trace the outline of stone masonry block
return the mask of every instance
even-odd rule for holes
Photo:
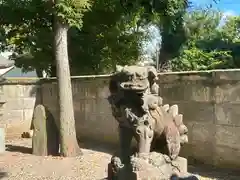
[[[187,157],[189,161],[190,161],[193,163],[198,163],[212,165],[213,163],[213,159],[215,155],[215,143],[210,141],[203,143],[205,142],[197,141],[191,141],[193,142],[189,143],[188,148],[189,149],[185,150],[184,155],[187,155],[184,157]]]
[[[107,99],[102,98],[98,98],[96,101],[97,105],[96,103],[96,111],[102,114],[103,114],[103,113],[108,115],[112,115],[112,112],[111,107]]]
[[[57,88],[56,84],[48,83],[44,84],[42,84],[41,92],[42,92],[43,101],[44,105],[46,101],[46,103],[51,103],[52,101],[56,101],[57,97]]]
[[[79,100],[73,99],[73,104],[74,112],[80,111],[80,108],[81,104]]]
[[[213,75],[215,83],[216,82],[229,81],[229,80],[232,81],[238,81],[240,80],[240,76],[239,69],[231,69],[227,70],[216,70],[212,73],[214,73]]]
[[[183,122],[187,124],[191,122],[197,122],[202,123],[211,124],[213,123],[215,118],[214,115],[214,105],[213,103],[205,102],[197,102],[193,101],[185,102],[179,102],[169,101],[168,99],[164,99],[164,103],[175,104],[177,104],[179,108],[179,111],[182,115],[183,113]]]
[[[206,102],[210,102],[214,99],[213,94],[213,90],[211,85],[210,84],[198,83],[194,83],[188,82],[184,83],[185,82],[178,84],[160,84],[160,96],[161,96],[165,99],[177,101],[191,101]]]
[[[88,99],[95,99],[97,96],[97,88],[96,84],[88,82],[89,83],[83,83],[83,85],[80,89],[81,94],[79,94],[80,96],[85,98]],[[83,96],[80,95],[82,94]]]
[[[3,94],[4,94],[4,85],[0,85],[0,95]]]
[[[24,116],[23,117],[24,121],[31,121],[32,119],[34,109],[24,109],[23,114],[24,112]]]
[[[103,86],[105,87],[99,87],[97,90],[97,97],[100,98],[107,99],[108,98],[110,94],[108,85]]]
[[[217,85],[214,90],[214,95],[216,103],[231,102],[240,102],[240,82],[238,81],[234,81],[236,82],[228,82],[221,84]]]
[[[33,97],[33,98],[37,96],[41,91],[41,87],[38,85],[25,85],[23,90],[25,91],[23,93],[24,97],[28,98],[29,97]]]
[[[27,109],[26,108],[23,112],[23,117],[24,125],[25,123],[26,127],[30,128],[28,130],[30,129],[32,124],[33,110]]]
[[[22,97],[18,97],[20,98],[14,98],[8,99],[6,103],[4,105],[5,108],[4,109],[8,111],[15,110],[23,110],[24,108],[24,102]]]
[[[217,145],[219,145],[233,148],[238,149],[240,150],[240,145],[239,141],[240,137],[240,127],[228,126],[220,125],[216,125],[216,131],[215,140]]]
[[[240,160],[239,162],[240,156],[240,149],[238,148],[234,148],[227,146],[216,145],[215,148],[214,158],[213,165],[217,167],[225,168],[229,168],[238,169],[240,168]]]
[[[58,102],[57,97],[43,97],[42,101],[42,105],[43,103],[44,105],[49,107],[50,108],[54,109],[58,109]]]
[[[80,102],[84,104],[84,111],[86,115],[94,114],[98,113],[97,108],[98,108],[97,105],[97,100],[95,99],[87,99],[83,100]],[[91,121],[91,119],[88,120]]]
[[[199,141],[203,143],[214,141],[215,129],[215,124],[210,124],[200,123],[194,122],[192,126],[190,132],[191,130],[191,134],[189,136],[192,138],[188,138],[192,141]],[[191,143],[190,141],[189,143]]]
[[[24,98],[23,101],[23,105],[24,109],[34,109],[36,100],[36,98],[34,97],[30,98]]]
[[[4,121],[9,122],[7,123],[15,122],[13,123],[19,122],[19,123],[24,120],[23,115],[23,110],[12,110],[10,111],[5,111],[4,114]]]
[[[24,95],[24,86],[22,85],[5,85],[3,86],[4,92],[6,99],[11,98],[16,98],[23,97]]]
[[[232,103],[228,102],[230,103],[225,103],[215,104],[215,108],[216,124],[221,125],[239,126],[240,126],[240,120],[239,122],[240,113],[239,108],[240,110],[240,103]]]
[[[173,84],[180,81],[201,81],[203,80],[212,81],[213,73],[212,71],[190,71],[188,72],[175,72],[165,73],[161,73],[158,75],[159,79],[159,83],[171,83]]]
[[[80,100],[81,99],[95,99],[97,96],[97,88],[99,88],[98,81],[93,79],[92,80],[82,81],[77,81],[72,82],[72,90],[74,99],[76,98]]]

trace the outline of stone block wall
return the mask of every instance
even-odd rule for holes
[[[0,124],[6,126],[7,130],[7,137],[14,137],[18,136],[19,137],[22,132],[29,129],[32,117],[33,111],[35,105],[41,97],[39,93],[36,92],[40,90],[40,86],[38,83],[38,79],[33,79],[25,78],[21,79],[13,78],[9,78],[4,81],[0,83],[0,95],[1,93],[0,100],[2,105],[0,107],[0,111],[2,114],[0,120]]]
[[[189,144],[185,146],[182,151],[183,155],[191,159],[202,163],[211,164],[216,166],[233,167],[240,167],[240,163],[236,160],[240,157],[240,128],[239,124],[240,106],[240,70],[229,70],[223,71],[190,72],[159,74],[160,94],[164,99],[164,103],[175,104],[179,104],[179,111],[184,114],[184,120],[189,130]]]
[[[160,95],[163,97],[165,104],[178,104],[180,113],[184,114],[184,121],[189,129],[189,144],[185,145],[181,153],[190,160],[218,166],[240,168],[240,163],[237,158],[240,157],[240,123],[239,118],[240,110],[240,70],[220,70],[218,71],[188,72],[159,74]],[[111,114],[111,110],[107,99],[109,94],[108,88],[109,76],[98,76],[72,77],[72,84],[77,136],[81,139],[90,139],[110,143],[118,143],[117,123]],[[35,104],[42,103],[47,106],[58,120],[57,95],[56,79],[51,79],[38,81],[38,79],[8,79],[0,85],[0,97],[4,97],[6,102],[0,110],[4,112],[0,122],[6,123],[8,128],[8,134],[16,134],[28,129],[30,125],[33,109]]]
[[[117,129],[117,123],[112,116],[110,106],[108,102],[109,91],[108,90],[109,76],[107,75],[105,76],[97,76],[77,77],[73,77],[72,80],[73,102],[75,115],[77,136],[81,139],[82,138],[90,139],[110,143],[117,143],[117,136],[118,138]],[[55,80],[46,80],[42,85],[42,101],[44,105],[48,107],[48,108],[54,115],[58,120],[57,106],[57,95],[56,93],[57,89],[57,85]]]

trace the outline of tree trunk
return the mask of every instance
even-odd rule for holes
[[[166,52],[164,50],[160,49],[159,58],[159,70],[162,72],[171,71],[170,60],[170,55]]]
[[[42,70],[36,69],[36,73],[38,77],[38,78],[42,78],[43,76]]]
[[[50,76],[53,77],[57,77],[56,66],[55,65],[51,65],[50,70]]]
[[[69,157],[77,156],[81,154],[81,150],[78,144],[76,136],[75,123],[73,106],[72,91],[70,73],[69,67],[67,39],[67,35],[68,27],[56,19],[55,20],[55,37],[54,42],[55,50],[56,66],[58,85],[59,100],[60,120],[60,130],[59,128],[60,136],[60,153],[62,156]]]

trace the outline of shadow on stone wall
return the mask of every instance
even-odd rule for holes
[[[31,89],[30,94],[31,97],[35,97],[36,98],[34,108],[33,106],[33,111],[35,108],[38,104],[42,104],[43,103],[42,99],[43,101],[42,92],[42,87],[40,83],[42,82],[40,80],[39,83],[40,85],[35,86]],[[30,130],[33,130],[33,116],[32,118],[30,128]]]
[[[82,86],[76,88],[76,80],[72,83],[74,104],[75,122],[75,126],[77,133],[77,137],[80,148],[89,149],[96,151],[107,153],[115,153],[116,148],[116,144],[110,144],[103,139],[102,140],[102,141],[94,139],[96,135],[92,137],[87,136],[83,136],[81,135],[85,132],[81,130],[83,130],[81,126],[84,126],[84,123],[86,123],[86,119],[82,119],[83,116],[84,118],[84,111],[80,111],[82,110],[86,110],[82,108],[84,102],[88,103],[84,96],[82,96],[83,94],[82,90],[89,87],[80,87]],[[57,98],[57,93],[56,84],[55,80],[45,80],[41,81],[40,79],[38,86],[32,88],[30,92],[30,96],[36,98],[36,99],[34,107],[34,110],[37,105],[42,104],[50,115],[53,117],[56,124],[59,130],[59,124]],[[32,118],[30,130],[31,129],[33,129],[33,120]],[[92,91],[96,93],[97,93],[97,89],[93,88]],[[94,131],[94,127],[92,130],[87,130],[89,135],[89,131]],[[79,107],[76,107],[76,102],[78,103]],[[87,110],[89,114],[92,112],[87,109]],[[21,151],[21,147],[19,147],[19,151]],[[80,134],[79,132],[84,132],[82,133]],[[80,84],[82,83],[80,80]],[[18,148],[14,148],[12,149],[16,149]],[[99,107],[99,104],[94,105],[98,105]],[[77,83],[79,83],[78,80]],[[83,123],[80,122],[83,121]],[[78,96],[76,95],[79,94]],[[108,118],[108,113],[107,116]]]
[[[9,175],[5,172],[0,172],[0,179],[2,179],[8,176]]]

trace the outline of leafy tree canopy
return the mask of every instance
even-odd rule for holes
[[[187,41],[182,47],[180,55],[172,61],[173,70],[201,70],[221,68],[234,68],[239,67],[239,43],[239,24],[240,20],[239,16],[228,17],[223,21],[223,17],[222,13],[217,11],[213,9],[197,10],[193,11],[185,16],[185,26],[187,30]]]
[[[54,7],[57,12],[57,16],[66,24],[74,27],[70,28],[69,33],[69,52],[72,75],[74,75],[110,72],[116,64],[130,64],[136,61],[140,52],[141,46],[141,41],[145,39],[145,35],[138,24],[142,11],[140,8],[132,11],[131,15],[125,15],[124,10],[121,6],[118,0],[109,0],[89,1],[83,5],[79,4],[75,4],[72,0],[65,1],[61,1],[56,6],[52,6],[49,1],[35,0],[22,0],[20,4],[18,0],[4,0],[0,7],[1,17],[0,22],[3,28],[1,32],[2,36],[1,41],[2,48],[15,51],[12,57],[15,61],[17,66],[22,68],[26,71],[30,71],[36,69],[40,76],[42,70],[48,71],[46,72],[55,77],[55,67],[53,48],[53,28],[52,30]],[[91,11],[85,12],[91,6]],[[80,6],[83,8],[77,8],[74,6]],[[80,17],[85,13],[83,18]]]

